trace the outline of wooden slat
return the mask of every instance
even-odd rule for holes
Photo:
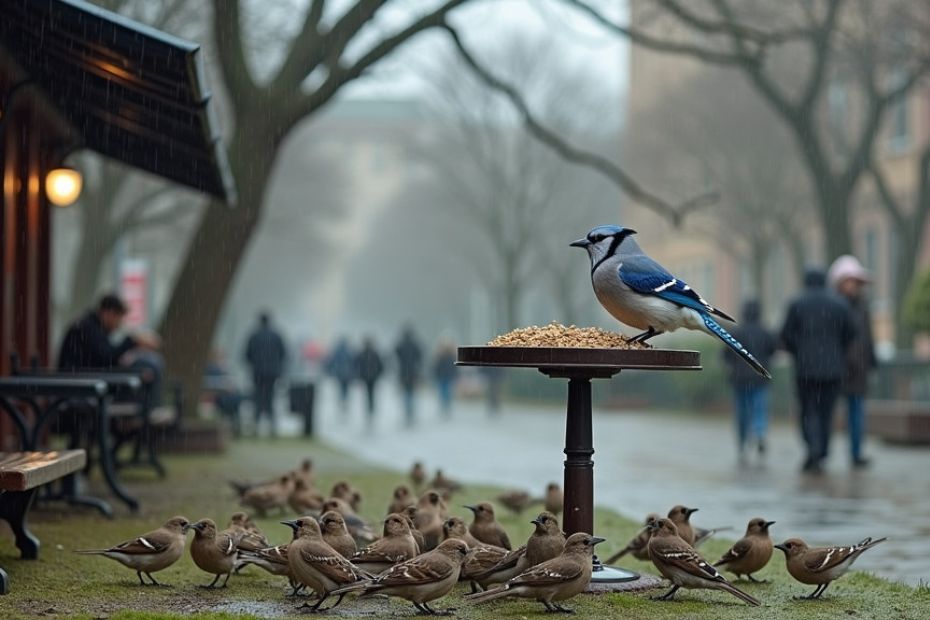
[[[64,451],[36,452],[22,452],[0,453],[0,489],[8,491],[24,491],[61,478],[68,474],[78,471],[86,465],[86,452],[82,450],[66,450]]]

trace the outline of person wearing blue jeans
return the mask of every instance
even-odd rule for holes
[[[754,441],[760,452],[765,453],[765,440],[767,435],[770,389],[767,385],[739,385],[733,387],[736,416],[738,450],[741,455],[745,453],[747,443]]]
[[[863,291],[871,279],[869,272],[856,258],[850,255],[844,255],[835,260],[828,273],[829,282],[836,292],[848,302],[856,327],[856,337],[849,346],[846,357],[846,370],[841,386],[847,402],[847,430],[849,435],[851,464],[857,468],[866,467],[870,460],[863,455],[863,443],[865,431],[865,397],[868,385],[868,377],[876,362],[868,304]]]
[[[423,351],[418,339],[415,335],[412,326],[408,325],[403,330],[400,338],[395,348],[398,366],[398,377],[403,395],[405,426],[410,427],[414,426],[415,420],[415,391],[420,378],[421,367],[423,363]]]
[[[441,411],[444,417],[449,418],[451,414],[454,392],[454,385],[457,373],[455,345],[450,341],[444,340],[439,343],[433,364],[433,373],[436,383]]]
[[[728,348],[723,350],[723,358],[727,366],[729,379],[733,390],[736,419],[737,443],[739,459],[744,462],[747,444],[753,442],[760,456],[765,453],[769,406],[770,383],[756,373]],[[742,343],[759,361],[763,366],[767,366],[776,349],[777,343],[775,336],[761,324],[761,306],[756,300],[746,301],[743,307],[741,323],[733,330],[733,336]]]
[[[865,415],[864,396],[861,394],[847,394],[846,396],[848,415],[847,423],[850,440],[850,446],[852,462],[854,467],[864,467],[868,465],[869,461],[862,453],[862,447],[865,430]]]

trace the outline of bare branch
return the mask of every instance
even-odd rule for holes
[[[901,207],[888,186],[881,169],[872,162],[869,167],[869,172],[873,181],[880,198],[880,203],[897,227],[903,226],[904,220],[904,215]]]
[[[537,139],[551,148],[563,158],[573,163],[595,169],[603,174],[621,188],[628,196],[666,218],[677,226],[688,213],[717,201],[719,197],[716,192],[706,193],[692,198],[676,206],[669,203],[642,188],[621,168],[605,157],[578,149],[540,123],[534,116],[520,93],[514,88],[498,78],[480,64],[465,46],[454,27],[445,23],[444,28],[448,32],[464,61],[481,80],[491,88],[505,95],[521,115],[528,131]]]
[[[139,214],[131,224],[135,228],[139,228],[158,227],[177,223],[179,219],[189,215],[196,205],[195,201],[180,201],[166,208],[150,214],[145,215],[146,209],[137,209],[135,212]]]
[[[403,29],[381,40],[351,66],[342,68],[334,67],[323,84],[305,97],[295,98],[285,115],[288,121],[285,126],[292,124],[325,104],[347,83],[361,76],[367,69],[422,32],[431,28],[443,26],[447,13],[470,0],[448,0],[432,12],[422,15]]]
[[[654,51],[692,56],[703,61],[724,65],[740,64],[746,60],[736,55],[704,47],[684,43],[668,41],[658,38],[641,31],[615,23],[589,4],[581,0],[562,0],[566,3],[582,11],[606,29],[614,33],[628,38],[631,42]]]
[[[217,55],[227,88],[233,98],[254,95],[257,89],[253,78],[246,62],[240,23],[240,0],[213,0],[214,18],[213,22],[214,30],[213,35],[218,51]]]
[[[133,197],[132,201],[128,203],[121,209],[122,214],[114,219],[111,228],[119,234],[126,230],[138,227],[139,223],[144,212],[156,199],[168,193],[172,190],[171,186],[161,183],[153,186],[147,191],[138,194]]]
[[[843,0],[831,0],[824,20],[814,29],[810,41],[813,48],[814,67],[807,80],[799,103],[800,107],[808,107],[814,104],[825,83],[824,75],[831,58],[831,46],[840,12]]]
[[[324,40],[319,28],[324,6],[324,0],[314,0],[305,15],[304,21],[300,30],[295,37],[285,59],[269,87],[274,92],[286,89],[295,89],[317,65],[321,61],[324,54]]]
[[[723,34],[734,35],[745,41],[750,41],[760,46],[784,43],[794,39],[807,38],[811,32],[805,28],[789,28],[773,31],[766,31],[751,25],[739,22],[732,16],[719,22],[701,16],[685,8],[683,4],[672,0],[656,0],[666,11],[693,28],[708,34]]]
[[[916,213],[923,213],[925,218],[930,209],[930,144],[929,142],[922,152],[919,164],[917,202],[915,210]],[[918,234],[922,234],[923,228],[922,226],[918,229]]]
[[[350,41],[358,34],[360,30],[374,18],[378,10],[386,4],[388,0],[358,0],[333,27],[325,38],[325,54],[331,66],[335,66],[338,62]]]

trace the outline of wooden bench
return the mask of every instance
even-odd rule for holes
[[[45,452],[20,452],[0,453],[0,518],[7,521],[14,534],[22,559],[37,559],[39,549],[39,541],[28,529],[26,522],[26,515],[34,500],[39,487],[74,473],[84,468],[86,464],[86,453],[83,449]],[[8,594],[8,578],[5,572],[0,568],[0,594]]]

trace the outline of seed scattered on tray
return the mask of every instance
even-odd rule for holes
[[[625,336],[595,327],[580,328],[573,325],[565,326],[555,321],[542,327],[533,326],[516,329],[508,333],[498,336],[489,342],[487,346],[506,347],[545,347],[590,348],[645,349],[648,345],[632,342]]]

